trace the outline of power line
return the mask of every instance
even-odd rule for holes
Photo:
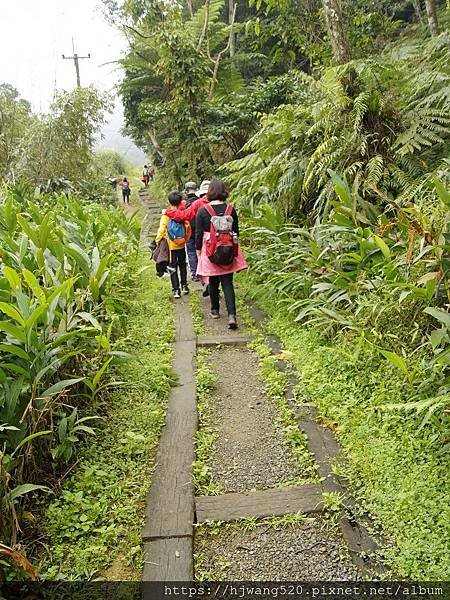
[[[72,40],[73,56],[65,56],[63,53],[62,58],[64,59],[73,60],[74,62],[76,73],[77,83],[77,87],[80,88],[81,86],[80,77],[79,60],[84,59],[90,59],[91,57],[90,53],[89,52],[87,56],[79,56],[75,51],[74,40],[72,37]]]

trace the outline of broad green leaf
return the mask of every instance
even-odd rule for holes
[[[383,239],[380,237],[376,235],[374,235],[374,240],[376,244],[379,248],[386,259],[390,259],[391,255],[390,249]]]
[[[4,267],[3,265],[3,272],[6,278],[7,279],[12,291],[16,291],[17,289],[21,289],[21,282],[19,274],[13,269],[12,268],[5,265]]]
[[[430,341],[432,345],[433,349],[435,349],[439,346],[446,336],[448,331],[444,328],[440,328],[442,329],[437,329],[431,332],[430,337]]]
[[[68,379],[60,381],[50,387],[41,394],[41,397],[47,397],[59,393],[66,388],[71,386],[83,380],[83,378],[75,378],[71,379]]]
[[[93,382],[94,386],[97,386],[101,378],[108,367],[109,365],[112,361],[114,357],[111,356],[111,357],[107,359],[100,369],[97,372],[93,378]]]
[[[18,346],[16,346],[12,344],[7,344],[1,343],[0,346],[0,352],[4,351],[10,354],[13,354],[30,362],[31,361],[30,357],[26,351],[22,348]]]
[[[28,380],[30,377],[30,372],[19,365],[15,363],[2,363],[2,368],[25,376]]]
[[[334,190],[346,207],[351,208],[353,207],[353,202],[350,190],[348,185],[346,181],[342,179],[339,175],[330,169],[329,168],[329,173],[333,182],[334,186]]]
[[[15,448],[12,454],[12,456],[14,456],[20,448],[35,438],[50,434],[52,433],[51,429],[46,431],[40,431],[32,434],[26,437],[22,440],[20,442]]]
[[[80,317],[85,321],[91,323],[92,326],[97,329],[101,331],[102,327],[98,321],[92,314],[82,311],[76,314]]]
[[[36,277],[32,272],[25,268],[23,268],[22,271],[23,276],[27,284],[34,294],[39,300],[41,302],[45,301],[45,294],[44,290],[40,285]]]
[[[75,259],[76,263],[80,269],[85,275],[90,276],[90,261],[89,257],[85,251],[81,247],[74,243],[70,243],[65,248],[65,252],[70,256]]]
[[[30,316],[26,321],[25,325],[28,330],[32,328],[38,319],[48,310],[49,306],[46,304],[36,307]]]
[[[28,222],[22,214],[17,214],[17,220],[20,225],[25,233],[33,242],[38,249],[40,245],[40,241],[38,233]]]
[[[450,191],[446,189],[442,182],[438,179],[434,178],[434,182],[437,194],[445,206],[450,209]]]
[[[6,333],[10,336],[22,342],[26,342],[26,335],[24,330],[6,321],[0,321],[0,331],[4,331]]]
[[[8,316],[13,319],[21,325],[25,325],[25,321],[23,317],[17,309],[11,304],[9,304],[5,302],[0,302],[0,311],[7,315]]]
[[[379,349],[379,352],[388,360],[395,366],[399,369],[407,376],[409,376],[409,371],[408,366],[404,358],[396,353],[387,350]]]
[[[6,500],[11,502],[18,498],[31,492],[39,490],[44,491],[48,493],[52,493],[48,487],[40,485],[30,484],[24,484],[19,486],[18,486],[6,494],[5,499]]]
[[[432,307],[428,307],[423,311],[438,320],[442,323],[449,327],[450,325],[450,314],[447,312],[441,309]]]

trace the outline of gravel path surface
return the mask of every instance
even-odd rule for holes
[[[346,552],[344,543],[339,535],[326,526],[323,517],[318,517],[296,526],[276,530],[263,525],[250,533],[238,529],[238,522],[231,528],[225,528],[218,534],[202,527],[196,536],[195,551],[198,557],[196,564],[196,578],[207,572],[211,572],[215,578],[221,580],[251,581],[276,580],[297,581],[358,580],[358,571]]]
[[[204,299],[200,294],[201,301],[201,305],[204,321],[204,330],[206,336],[228,336],[235,337],[249,334],[248,330],[245,326],[243,322],[239,317],[239,304],[237,311],[238,330],[228,330],[227,325],[227,314],[222,292],[221,293],[220,298],[221,302],[220,307],[220,312],[221,316],[220,319],[214,320],[209,317],[210,307],[210,301],[208,297]]]
[[[259,360],[257,354],[245,347],[215,349],[211,353],[210,361],[216,375],[216,385],[212,393],[211,409],[206,424],[217,432],[211,457],[212,481],[223,488],[224,493],[266,489],[302,477],[301,468],[296,462],[284,441],[283,431],[278,423],[279,412],[275,402],[265,395],[263,384],[258,380]],[[349,557],[342,537],[328,526],[323,516],[316,516],[294,526],[275,529],[264,523],[252,531],[243,531],[243,522],[212,528],[200,527],[195,537],[195,575],[197,579],[248,581],[353,581],[358,579],[358,570]],[[201,299],[201,305],[204,318],[204,336],[235,336],[249,333],[240,321],[239,330],[230,332],[226,327],[226,314],[218,320],[208,319],[209,299]]]
[[[213,398],[210,422],[218,433],[213,449],[212,466],[212,478],[214,482],[221,485],[226,492],[238,492],[256,489],[266,489],[301,475],[295,462],[283,440],[283,433],[277,422],[278,412],[274,403],[264,395],[263,387],[257,378],[258,366],[258,356],[246,348],[215,349],[211,354],[211,362],[217,377],[216,387],[213,393]]]

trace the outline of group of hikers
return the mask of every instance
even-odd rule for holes
[[[235,292],[233,282],[233,274],[248,267],[239,244],[239,222],[235,208],[227,202],[228,191],[223,181],[216,179],[203,181],[198,190],[196,183],[192,181],[187,182],[183,194],[177,191],[170,192],[168,196],[169,205],[163,212],[156,238],[153,244],[153,257],[156,263],[156,269],[159,276],[169,275],[171,279],[173,296],[176,300],[189,293],[187,277],[187,262],[188,260],[192,281],[202,281],[204,297],[209,296],[211,304],[210,317],[214,319],[220,319],[220,286],[222,287],[228,318],[227,324],[229,329],[237,329]]]
[[[144,165],[142,173],[141,181],[144,183],[145,187],[148,187],[149,183],[149,182],[153,182],[155,174],[155,170],[153,166],[149,165]]]
[[[112,185],[115,190],[119,184],[122,193],[122,199],[125,204],[129,204],[130,202],[131,191],[130,184],[127,178],[128,177],[124,177],[118,182],[116,178],[110,178],[108,179]],[[143,182],[145,187],[148,187],[149,183],[154,181],[155,174],[155,170],[153,166],[149,165],[144,165],[142,173],[141,181]]]

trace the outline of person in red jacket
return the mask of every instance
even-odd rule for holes
[[[199,209],[209,202],[209,200],[206,195],[210,184],[210,180],[203,180],[197,194],[199,198],[187,207],[179,208],[170,207],[163,211],[169,218],[179,222],[190,221],[190,222],[195,221],[196,216]],[[209,293],[209,289],[207,285],[204,285],[203,294],[206,297]]]
[[[198,211],[201,207],[208,203],[209,201],[206,195],[207,194],[210,182],[209,180],[203,180],[197,194],[200,197],[188,207],[182,209],[178,208],[167,208],[164,213],[171,219],[179,222],[190,221],[195,219]]]

